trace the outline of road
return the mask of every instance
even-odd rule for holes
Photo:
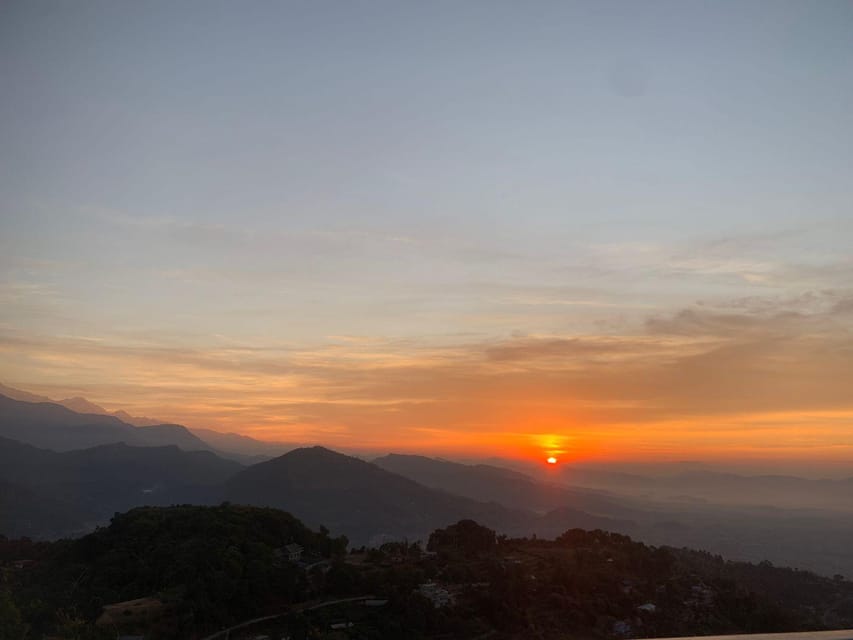
[[[223,629],[202,639],[203,640],[215,640],[219,638],[229,639],[231,632],[240,629],[262,622],[282,617],[293,613],[316,610],[325,607],[350,602],[356,602],[377,598],[373,595],[366,595],[357,597],[343,598],[324,601],[312,604],[310,602],[302,603],[282,612],[270,615],[255,618],[241,622],[226,629]]]

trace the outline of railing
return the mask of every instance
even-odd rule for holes
[[[783,633],[740,634],[732,635],[704,636],[689,636],[670,638],[665,640],[853,640],[853,629],[847,630],[819,631],[791,632]]]

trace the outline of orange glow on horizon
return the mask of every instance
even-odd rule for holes
[[[340,451],[363,452],[367,456],[390,452],[457,458],[505,458],[540,465],[550,470],[578,465],[632,462],[662,462],[700,459],[706,462],[765,462],[810,461],[840,464],[853,460],[853,447],[846,434],[853,410],[843,408],[738,412],[670,418],[664,416],[635,425],[585,413],[570,406],[532,407],[519,398],[517,407],[507,414],[487,413],[489,396],[474,407],[458,407],[451,411],[431,411],[437,406],[426,403],[400,406],[363,402],[339,404],[300,396],[287,399],[296,406],[309,405],[317,415],[305,420],[267,389],[252,390],[233,383],[199,391],[182,386],[167,394],[158,387],[117,388],[70,388],[20,383],[11,385],[54,398],[83,395],[110,410],[127,409],[131,414],[152,416],[166,422],[241,434],[262,440],[297,446],[323,445]],[[378,429],[408,415],[414,424],[403,429]],[[422,426],[417,423],[430,418],[444,427]],[[480,422],[478,411],[483,410],[489,423]],[[285,397],[286,387],[278,390]]]

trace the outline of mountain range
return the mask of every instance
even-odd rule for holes
[[[111,415],[128,424],[139,427],[162,424],[162,421],[153,418],[133,416],[123,410],[119,410],[111,412],[85,398],[78,396],[68,398],[61,400],[54,400],[48,397],[31,393],[7,386],[0,382],[0,394],[13,399],[21,401],[39,403],[51,403],[58,404],[78,413],[86,414]]]
[[[133,447],[123,443],[109,444],[61,453],[38,448],[6,438],[0,438],[0,533],[13,537],[52,538],[79,535],[107,522],[113,513],[144,504],[161,505],[180,503],[208,504],[219,500],[221,483],[244,467],[239,464],[206,451],[185,452],[175,446],[155,447]]]
[[[291,449],[297,445],[260,441],[240,434],[224,433],[202,428],[190,429],[182,425],[165,423],[149,418],[134,417],[122,410],[111,412],[79,396],[58,401],[0,384],[0,435],[57,451],[63,451],[120,442],[135,446],[163,446],[174,445],[186,451],[211,451],[239,462],[248,464],[265,460]],[[33,410],[24,405],[36,405],[41,409]]]
[[[285,509],[314,526],[325,525],[337,534],[347,533],[356,542],[407,537],[415,539],[448,522],[473,517],[502,531],[525,534],[535,531],[540,514],[525,505],[499,503],[490,496],[467,496],[428,486],[366,461],[319,447],[297,449],[273,459],[246,467],[227,459],[180,425],[131,426],[113,416],[77,413],[57,404],[19,401],[0,395],[0,481],[32,494],[28,502],[46,505],[44,511],[69,515],[61,522],[43,522],[36,516],[22,521],[8,505],[15,491],[8,490],[4,534],[26,531],[29,536],[69,535],[105,520],[113,511],[137,505],[186,501],[208,503],[222,500]],[[599,514],[588,514],[574,507],[581,506],[573,492],[564,491],[565,501],[556,496],[538,505],[543,512],[552,507],[559,510],[549,516],[560,530],[594,521],[597,525],[626,526]],[[519,478],[519,486],[530,494],[536,490],[532,484]],[[62,503],[62,508],[47,507],[50,501]],[[506,472],[508,485],[512,484],[512,472]],[[489,481],[489,474],[479,484]]]
[[[0,394],[0,436],[56,451],[66,451],[119,442],[137,446],[153,446],[174,445],[188,451],[214,449],[181,425],[166,424],[138,427],[128,424],[111,415],[79,413],[59,404],[44,402],[19,401]]]
[[[853,574],[853,514],[850,510],[778,507],[768,503],[720,504],[687,492],[694,489],[684,481],[682,495],[571,486],[556,468],[546,480],[494,465],[465,464],[420,456],[390,454],[369,462],[319,447],[301,448],[258,463],[256,457],[219,450],[180,425],[131,426],[113,415],[81,414],[54,403],[19,401],[0,395],[0,533],[44,538],[77,535],[106,522],[114,511],[147,504],[236,502],[283,509],[315,526],[323,525],[359,544],[402,538],[419,539],[433,529],[463,518],[473,518],[506,535],[552,537],[570,528],[601,529],[624,533],[651,544],[699,547],[733,558],[760,561],[765,559],[830,574]],[[845,482],[725,476],[733,492],[757,483],[780,482],[784,486],[843,487]]]
[[[500,529],[517,526],[531,517],[532,513],[511,509],[493,502],[485,503],[429,488],[412,480],[385,470],[374,464],[320,447],[296,449],[276,459],[250,466],[226,482],[224,494],[227,500],[238,503],[275,507],[291,512],[311,526],[324,525],[337,534],[343,533],[360,542],[423,537],[439,523],[451,522],[464,518],[472,518]]]

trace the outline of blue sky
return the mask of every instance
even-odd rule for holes
[[[301,354],[346,348],[340,363],[350,363],[352,343],[383,345],[371,358],[411,358],[411,350],[473,349],[515,339],[649,339],[651,323],[697,309],[775,318],[786,313],[825,314],[845,304],[853,277],[853,179],[853,6],[848,2],[773,2],[456,2],[106,3],[5,2],[0,10],[0,333],[4,346],[3,379],[50,392],[82,392],[113,405],[127,404],[192,422],[184,371],[163,369],[160,383],[136,377],[141,365],[132,359],[82,365],[75,345],[97,342],[119,353],[134,349],[273,350],[281,363]],[[269,427],[328,423],[327,417],[286,412]],[[350,429],[354,441],[383,421],[355,428],[336,416],[336,429]],[[818,331],[835,341],[847,338],[844,321]],[[366,403],[373,391],[351,392]],[[329,381],[319,373],[304,384]]]

